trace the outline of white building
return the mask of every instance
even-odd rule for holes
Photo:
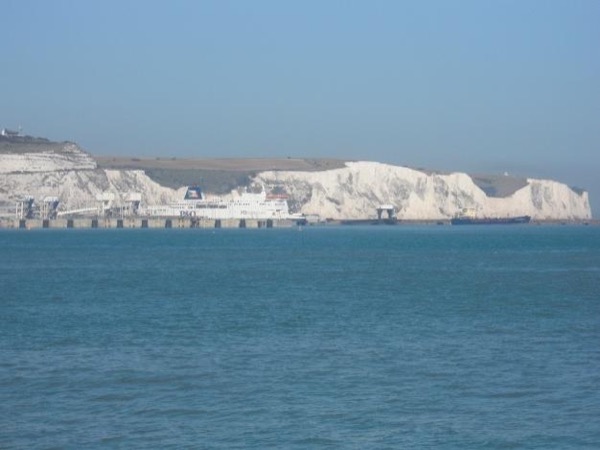
[[[20,136],[20,130],[18,131],[11,130],[4,128],[3,128],[0,133],[2,136],[7,137],[16,137]]]

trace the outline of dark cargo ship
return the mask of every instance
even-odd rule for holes
[[[451,219],[451,225],[483,225],[506,224],[526,224],[530,222],[531,218],[530,216],[521,216],[501,218],[498,217],[494,218],[482,218],[463,216],[459,216]]]

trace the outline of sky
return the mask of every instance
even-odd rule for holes
[[[0,0],[3,21],[0,27],[0,127],[23,128],[24,133],[61,141],[75,141],[91,154],[150,157],[324,157],[377,161],[420,168],[550,178],[589,190],[594,216],[600,215],[600,0],[454,0],[288,1],[274,0],[156,1]]]

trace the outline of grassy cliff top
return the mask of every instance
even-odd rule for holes
[[[485,192],[488,197],[508,197],[518,190],[524,187],[528,184],[526,178],[503,175],[482,175],[478,174],[476,175],[471,175],[472,180],[479,188]]]
[[[70,144],[70,142],[54,142],[44,138],[28,136],[20,136],[10,137],[0,135],[0,154],[21,154],[41,152],[60,152],[64,150],[66,144]]]
[[[107,169],[138,169],[143,170],[152,169],[189,170],[193,169],[202,170],[241,171],[245,172],[250,171],[259,172],[273,170],[304,171],[319,171],[344,167],[344,160],[333,159],[283,158],[200,158],[196,159],[186,158],[145,158],[125,157],[95,156],[99,167]]]
[[[205,191],[223,195],[240,186],[248,186],[252,178],[259,172],[273,170],[306,171],[319,171],[344,167],[344,161],[332,159],[269,158],[206,158],[202,159],[178,158],[147,158],[98,156],[96,158],[99,168],[121,170],[144,170],[147,175],[156,182],[164,186],[175,188],[188,185],[201,185]]]

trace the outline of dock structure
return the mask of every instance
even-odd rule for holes
[[[387,205],[381,205],[376,208],[378,220],[381,221],[384,212],[387,213],[387,220],[392,220],[396,218],[395,213],[395,206],[390,204],[385,204]]]
[[[296,221],[291,219],[215,219],[180,217],[153,217],[133,216],[118,218],[98,216],[100,217],[58,218],[0,218],[0,228],[9,229],[139,229],[156,229],[164,228],[179,229],[189,229],[193,228],[202,229],[225,228],[249,228],[253,229],[264,228],[288,228],[296,225]]]

